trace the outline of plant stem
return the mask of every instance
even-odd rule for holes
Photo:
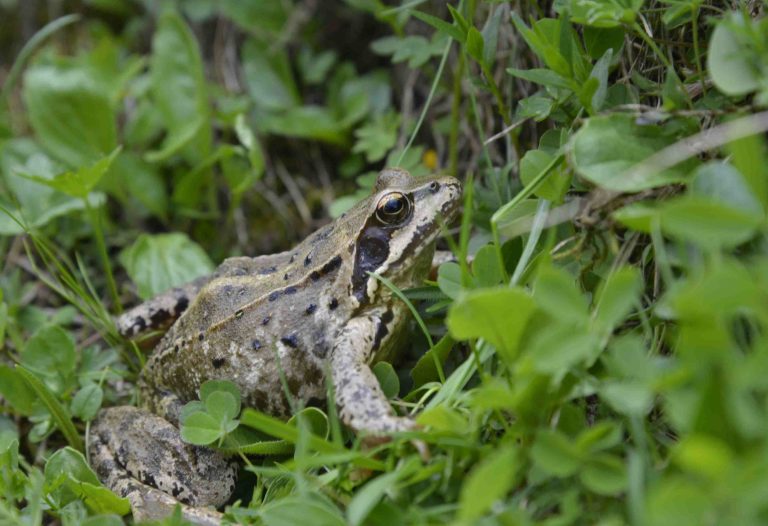
[[[458,176],[458,139],[460,123],[460,114],[462,94],[461,84],[465,65],[465,57],[463,53],[459,53],[458,63],[454,73],[453,93],[451,107],[451,125],[449,139],[449,175]]]
[[[702,94],[706,94],[706,86],[704,72],[702,65],[699,41],[699,33],[697,21],[698,22],[699,8],[696,4],[692,10],[692,32],[694,51],[696,65],[699,78],[699,83],[702,90]]]
[[[115,280],[113,275],[104,237],[99,210],[92,207],[86,195],[83,199],[93,229],[99,255],[105,274],[108,290],[116,312],[118,313],[122,312],[122,307],[120,303]]]

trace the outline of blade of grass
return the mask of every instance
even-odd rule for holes
[[[44,41],[56,32],[64,27],[80,20],[80,15],[76,14],[70,14],[57,19],[49,23],[39,30],[22,48],[6,78],[0,94],[0,98],[7,101],[12,91],[18,80],[25,65],[29,58]]]
[[[84,444],[72,421],[72,417],[69,412],[50,391],[45,384],[36,377],[32,372],[20,365],[16,365],[16,369],[29,386],[37,395],[49,411],[54,421],[63,434],[69,445],[80,452],[84,453]]]

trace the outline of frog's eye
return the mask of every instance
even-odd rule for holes
[[[404,194],[397,192],[392,192],[381,198],[377,206],[376,213],[377,219],[384,224],[391,225],[397,224],[403,221],[410,214],[411,208],[411,204],[409,200]]]

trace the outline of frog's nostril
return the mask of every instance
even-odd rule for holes
[[[440,184],[436,181],[432,181],[429,186],[429,190],[433,193],[436,193],[439,189],[440,188]]]

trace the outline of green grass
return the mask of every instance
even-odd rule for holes
[[[422,427],[373,447],[343,428],[334,407],[300,408],[288,422],[241,407],[232,384],[210,385],[188,409],[183,434],[189,442],[211,444],[244,460],[230,518],[247,524],[287,525],[311,519],[320,524],[634,525],[763,524],[768,520],[768,409],[768,149],[768,25],[760,2],[569,0],[546,2],[287,2],[279,0],[170,2],[64,1],[59,11],[12,0],[0,7],[0,348],[0,524],[114,525],[130,521],[126,504],[101,485],[82,454],[91,422],[101,407],[136,403],[135,379],[146,357],[136,344],[118,338],[109,315],[207,272],[226,257],[283,251],[368,193],[378,169],[397,164],[417,175],[448,172],[466,182],[462,220],[446,227],[442,245],[456,254],[425,287],[397,293],[419,318],[398,362],[376,366],[377,377],[399,413],[414,415]]]

